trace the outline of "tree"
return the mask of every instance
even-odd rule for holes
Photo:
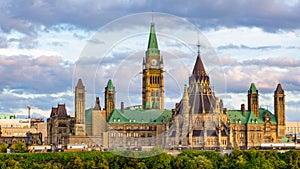
[[[97,168],[104,169],[108,169],[109,167],[108,161],[106,160],[102,154],[100,154],[96,156],[96,158]]]
[[[83,163],[81,159],[77,154],[73,153],[72,154],[70,158],[70,160],[67,166],[69,167],[67,168],[72,168],[76,169],[74,168],[78,169],[83,168]]]
[[[212,169],[213,167],[212,162],[205,157],[200,155],[201,156],[199,156],[194,159],[196,163],[197,167],[195,168],[200,169]]]
[[[0,144],[0,153],[6,153],[7,152],[8,144],[2,143],[4,144]]]
[[[23,153],[27,152],[27,149],[26,144],[20,141],[16,143],[11,145],[10,148],[14,153]]]

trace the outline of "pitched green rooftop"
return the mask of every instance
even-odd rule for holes
[[[248,93],[257,94],[257,90],[254,83],[251,83],[250,90],[249,88]]]
[[[107,90],[111,91],[115,89],[115,87],[114,87],[111,79],[110,78],[107,84],[107,88],[106,86]]]
[[[135,123],[144,124],[162,124],[164,120],[167,120],[169,122],[171,121],[172,111],[170,110],[124,110],[124,112],[120,112],[122,111],[120,110],[115,109],[112,113],[112,114],[108,120],[108,123],[111,124],[117,123],[120,124],[131,124]]]
[[[271,119],[270,119],[272,124],[277,124],[275,116],[268,110],[263,108],[260,108],[259,111],[259,115],[257,118],[254,113],[250,111],[246,111],[246,115],[244,117],[241,110],[228,110],[227,113],[227,119],[231,122],[229,123],[250,124],[264,124],[264,118],[268,112],[269,114]]]
[[[155,23],[151,23],[150,33],[149,38],[148,45],[148,49],[147,51],[149,56],[158,56],[159,54],[158,45],[155,31],[154,24]]]

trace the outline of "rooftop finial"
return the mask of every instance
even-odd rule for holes
[[[199,33],[198,34],[198,41],[197,45],[198,51],[198,56],[200,56],[200,46]]]
[[[154,23],[154,11],[152,9],[152,23]]]

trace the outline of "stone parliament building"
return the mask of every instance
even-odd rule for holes
[[[198,53],[192,74],[189,78],[189,84],[184,87],[184,92],[180,102],[176,104],[175,108],[171,110],[166,110],[164,106],[164,94],[165,90],[164,81],[164,62],[162,57],[161,57],[155,30],[154,23],[151,23],[148,45],[142,66],[142,106],[125,107],[122,101],[120,110],[116,108],[116,90],[112,80],[108,80],[105,92],[104,108],[101,108],[99,96],[95,100],[94,108],[86,109],[86,100],[85,87],[82,79],[79,79],[75,88],[75,117],[68,115],[64,104],[59,104],[58,107],[53,107],[50,116],[47,120],[47,142],[56,148],[66,148],[69,146],[84,145],[87,147],[97,147],[113,149],[116,148],[138,148],[150,146],[161,146],[164,148],[173,148],[178,146],[182,146],[195,149],[221,149],[237,147],[242,148],[247,148],[256,147],[263,143],[281,143],[285,135],[285,95],[281,85],[278,84],[274,93],[274,114],[268,110],[263,108],[259,108],[259,93],[254,83],[251,84],[248,93],[248,108],[243,103],[239,110],[228,110],[223,107],[222,100],[217,97],[210,84],[210,78],[207,74],[198,49]]]

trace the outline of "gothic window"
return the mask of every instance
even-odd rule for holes
[[[78,96],[80,99],[83,99],[84,97],[83,93],[79,93]]]
[[[242,133],[240,133],[240,138],[244,138],[244,134]]]

